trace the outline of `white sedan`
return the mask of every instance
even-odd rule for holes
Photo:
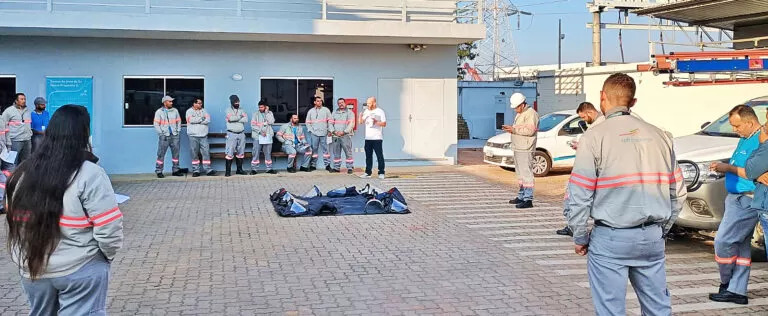
[[[571,141],[575,141],[586,129],[586,123],[581,120],[574,110],[550,113],[540,117],[537,145],[533,160],[533,172],[536,177],[544,177],[554,168],[572,168],[575,156],[575,151],[571,146]],[[513,150],[511,146],[511,137],[509,133],[504,132],[489,139],[483,148],[484,154],[484,162],[508,169],[514,168]]]

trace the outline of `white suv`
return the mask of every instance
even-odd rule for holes
[[[687,230],[707,233],[717,230],[724,213],[724,201],[727,194],[724,184],[724,174],[709,172],[709,166],[711,162],[716,161],[728,162],[739,141],[739,136],[732,130],[727,113],[714,122],[702,124],[702,131],[691,135],[674,138],[676,155],[683,173],[688,189],[688,197],[683,209],[678,218],[676,225]],[[765,124],[766,116],[768,109],[768,95],[744,103],[754,109],[761,124]],[[758,225],[754,235],[761,238],[753,238],[753,245],[758,246],[763,245],[762,230]]]

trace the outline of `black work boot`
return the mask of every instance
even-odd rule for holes
[[[517,209],[521,209],[532,208],[533,206],[533,204],[531,200],[527,200],[529,201],[524,201],[520,203],[519,202],[516,206]]]
[[[569,236],[573,236],[573,234],[571,230],[568,226],[563,227],[565,228],[556,231],[557,236],[558,235]]]
[[[225,177],[230,177],[231,175],[232,160],[226,160],[225,165]]]
[[[733,303],[737,304],[744,305],[748,304],[748,297],[744,295],[737,294],[726,290],[724,293],[719,293],[709,294],[709,299],[713,301],[720,302],[724,302]]]
[[[247,175],[247,174],[243,169],[243,159],[241,158],[235,158],[236,166],[237,166],[236,173],[236,174],[241,175]]]
[[[255,169],[253,169],[250,171],[250,175],[254,175],[258,174],[258,171]]]
[[[509,204],[518,204],[523,202],[524,201],[520,199],[516,197],[517,198],[515,198],[511,200],[509,200]]]
[[[719,287],[718,294],[723,294],[728,291],[727,290],[729,286],[729,283],[722,284],[722,282]]]

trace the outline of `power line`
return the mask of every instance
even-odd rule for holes
[[[553,1],[543,2],[538,3],[519,5],[515,5],[518,7],[535,6],[549,4],[565,2],[567,2],[570,0],[557,0]]]
[[[534,15],[570,15],[585,14],[585,12],[546,12],[542,13],[534,13]]]

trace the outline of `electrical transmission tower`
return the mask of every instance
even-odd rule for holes
[[[532,15],[529,12],[521,11],[509,0],[478,0],[483,2],[483,15],[482,17],[486,27],[486,39],[476,42],[478,49],[478,54],[475,60],[474,67],[480,76],[485,80],[497,80],[503,77],[514,77],[515,73],[519,78],[519,70],[518,57],[513,37],[513,31],[520,28],[520,15]]]

